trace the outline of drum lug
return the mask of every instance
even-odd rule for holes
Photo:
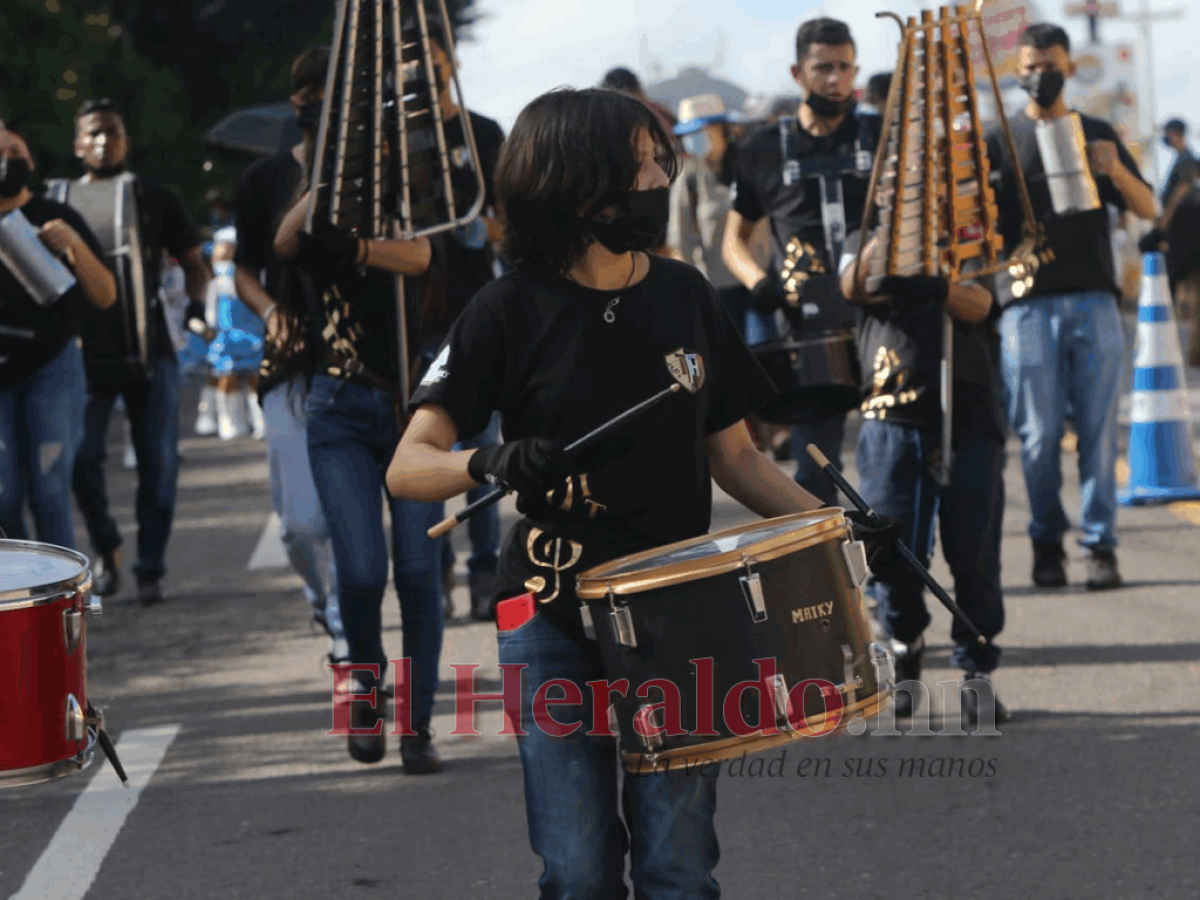
[[[847,703],[852,704],[856,701],[856,691],[864,686],[862,678],[854,674],[854,655],[852,647],[847,644],[840,645],[843,658],[844,683],[838,686],[839,691],[843,694]]]
[[[662,707],[646,705],[638,709],[634,716],[634,729],[642,744],[649,763],[653,766],[657,757],[657,753],[662,747],[664,742],[661,733],[664,723],[655,721],[655,713],[662,713]]]
[[[68,693],[66,700],[64,730],[66,741],[77,742],[86,739],[88,735],[88,720],[76,697],[72,694]]]
[[[94,617],[100,617],[103,613],[103,605],[101,597],[95,593],[88,596],[87,605],[87,610],[88,614]]]
[[[739,580],[744,598],[751,614],[753,623],[764,623],[768,618],[762,584],[761,574],[751,570],[749,557],[744,555],[743,562],[747,574],[740,576]]]
[[[590,608],[586,602],[581,602],[580,614],[585,635],[588,640],[596,640],[596,634],[593,620]]]
[[[631,613],[627,605],[618,606],[611,588],[608,592],[608,597],[610,604],[610,616],[614,632],[618,643],[630,648],[636,648],[638,644]]]
[[[842,543],[842,551],[850,573],[852,582],[855,587],[860,586],[870,574],[864,544],[860,541],[851,540]]]
[[[792,720],[792,709],[789,689],[785,677],[781,674],[777,674],[768,679],[768,686],[771,691],[776,713],[776,724],[788,731],[794,731]]]
[[[869,646],[869,655],[881,690],[889,692],[895,689],[895,662],[892,654],[888,648],[876,642],[871,642]]]
[[[68,655],[74,654],[78,649],[82,639],[83,627],[83,614],[80,610],[74,608],[63,611],[63,632],[64,642]]]

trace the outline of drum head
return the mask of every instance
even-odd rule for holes
[[[36,600],[82,589],[89,579],[88,559],[75,551],[53,545],[26,541],[0,540],[0,607],[11,604],[24,605],[25,601]]]
[[[629,594],[703,578],[742,566],[746,558],[760,561],[789,553],[803,546],[839,538],[847,532],[842,509],[827,507],[818,510],[758,521],[616,559],[580,574],[577,580],[577,592],[582,600],[602,599],[610,590],[616,594]]]

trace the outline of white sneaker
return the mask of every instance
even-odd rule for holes
[[[249,420],[251,437],[256,440],[263,440],[265,436],[265,421],[256,391],[250,389],[246,386],[242,386],[241,393],[244,398]]]
[[[218,428],[215,412],[215,388],[209,384],[201,388],[197,417],[194,426],[194,433],[199,436],[207,436],[215,434]]]
[[[242,399],[238,394],[228,393],[217,391],[216,396],[217,422],[217,432],[220,440],[229,440],[246,435],[246,425]]]

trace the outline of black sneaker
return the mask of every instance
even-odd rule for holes
[[[1061,542],[1047,543],[1035,543],[1033,545],[1034,558],[1032,574],[1032,579],[1035,585],[1039,587],[1051,588],[1063,587],[1067,585],[1067,577],[1064,563],[1066,555]]]
[[[115,594],[119,591],[121,583],[120,570],[122,559],[121,551],[119,548],[102,555],[100,561],[97,563],[93,581],[93,593],[101,597],[107,597]]]
[[[968,686],[967,683],[974,680],[984,681],[990,685],[991,681],[988,673],[965,671],[963,677],[963,683],[960,687],[960,701],[961,721],[964,729],[976,726],[979,722],[981,701],[985,704],[994,704],[994,718],[992,724],[997,725],[1007,723],[1009,716],[1006,709],[999,699],[993,685],[990,691],[984,686]],[[980,697],[981,690],[985,696]]]
[[[478,621],[492,621],[495,617],[495,610],[493,602],[493,591],[495,580],[495,573],[481,571],[471,573],[469,583],[471,602],[471,617]]]
[[[1110,549],[1097,549],[1089,551],[1087,559],[1087,577],[1086,586],[1088,590],[1103,590],[1119,588],[1123,585],[1123,581],[1119,573],[1114,552]]]
[[[149,576],[137,575],[137,599],[141,605],[147,607],[162,603],[165,599],[162,591],[161,578],[156,576]]]
[[[374,729],[378,726],[378,734],[349,734],[348,739],[348,751],[351,758],[362,763],[374,763],[383,759],[386,753],[386,696],[382,690],[377,689],[375,704],[365,701],[350,701],[350,726],[352,730]],[[343,683],[342,690],[352,693],[369,693],[370,688],[351,679]]]
[[[897,686],[907,681],[920,681],[921,663],[925,644],[922,636],[918,637],[913,643],[903,646],[904,650],[896,654],[895,662],[896,682]],[[894,694],[893,711],[896,718],[910,718],[916,710],[918,703],[917,692],[899,688]]]
[[[411,736],[402,736],[400,752],[405,773],[411,775],[433,774],[442,771],[442,762],[432,742],[431,728],[426,724],[418,724],[413,728],[417,733]]]

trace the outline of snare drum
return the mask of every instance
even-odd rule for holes
[[[826,509],[755,522],[610,561],[578,575],[577,593],[585,603],[600,649],[609,684],[627,679],[626,693],[610,692],[623,763],[632,772],[657,771],[735,757],[842,730],[853,718],[875,716],[889,704],[895,680],[889,650],[874,642],[861,587],[868,574],[862,543],[855,542],[841,509]]]
[[[0,788],[47,781],[79,771],[91,760],[100,718],[91,714],[87,698],[86,667],[87,615],[98,613],[98,600],[88,601],[92,580],[86,556],[49,544],[0,539]]]
[[[806,339],[778,339],[755,345],[752,351],[777,388],[778,395],[757,412],[764,421],[780,424],[799,424],[845,412],[857,407],[860,401],[859,371],[854,334],[849,331],[831,331]]]

